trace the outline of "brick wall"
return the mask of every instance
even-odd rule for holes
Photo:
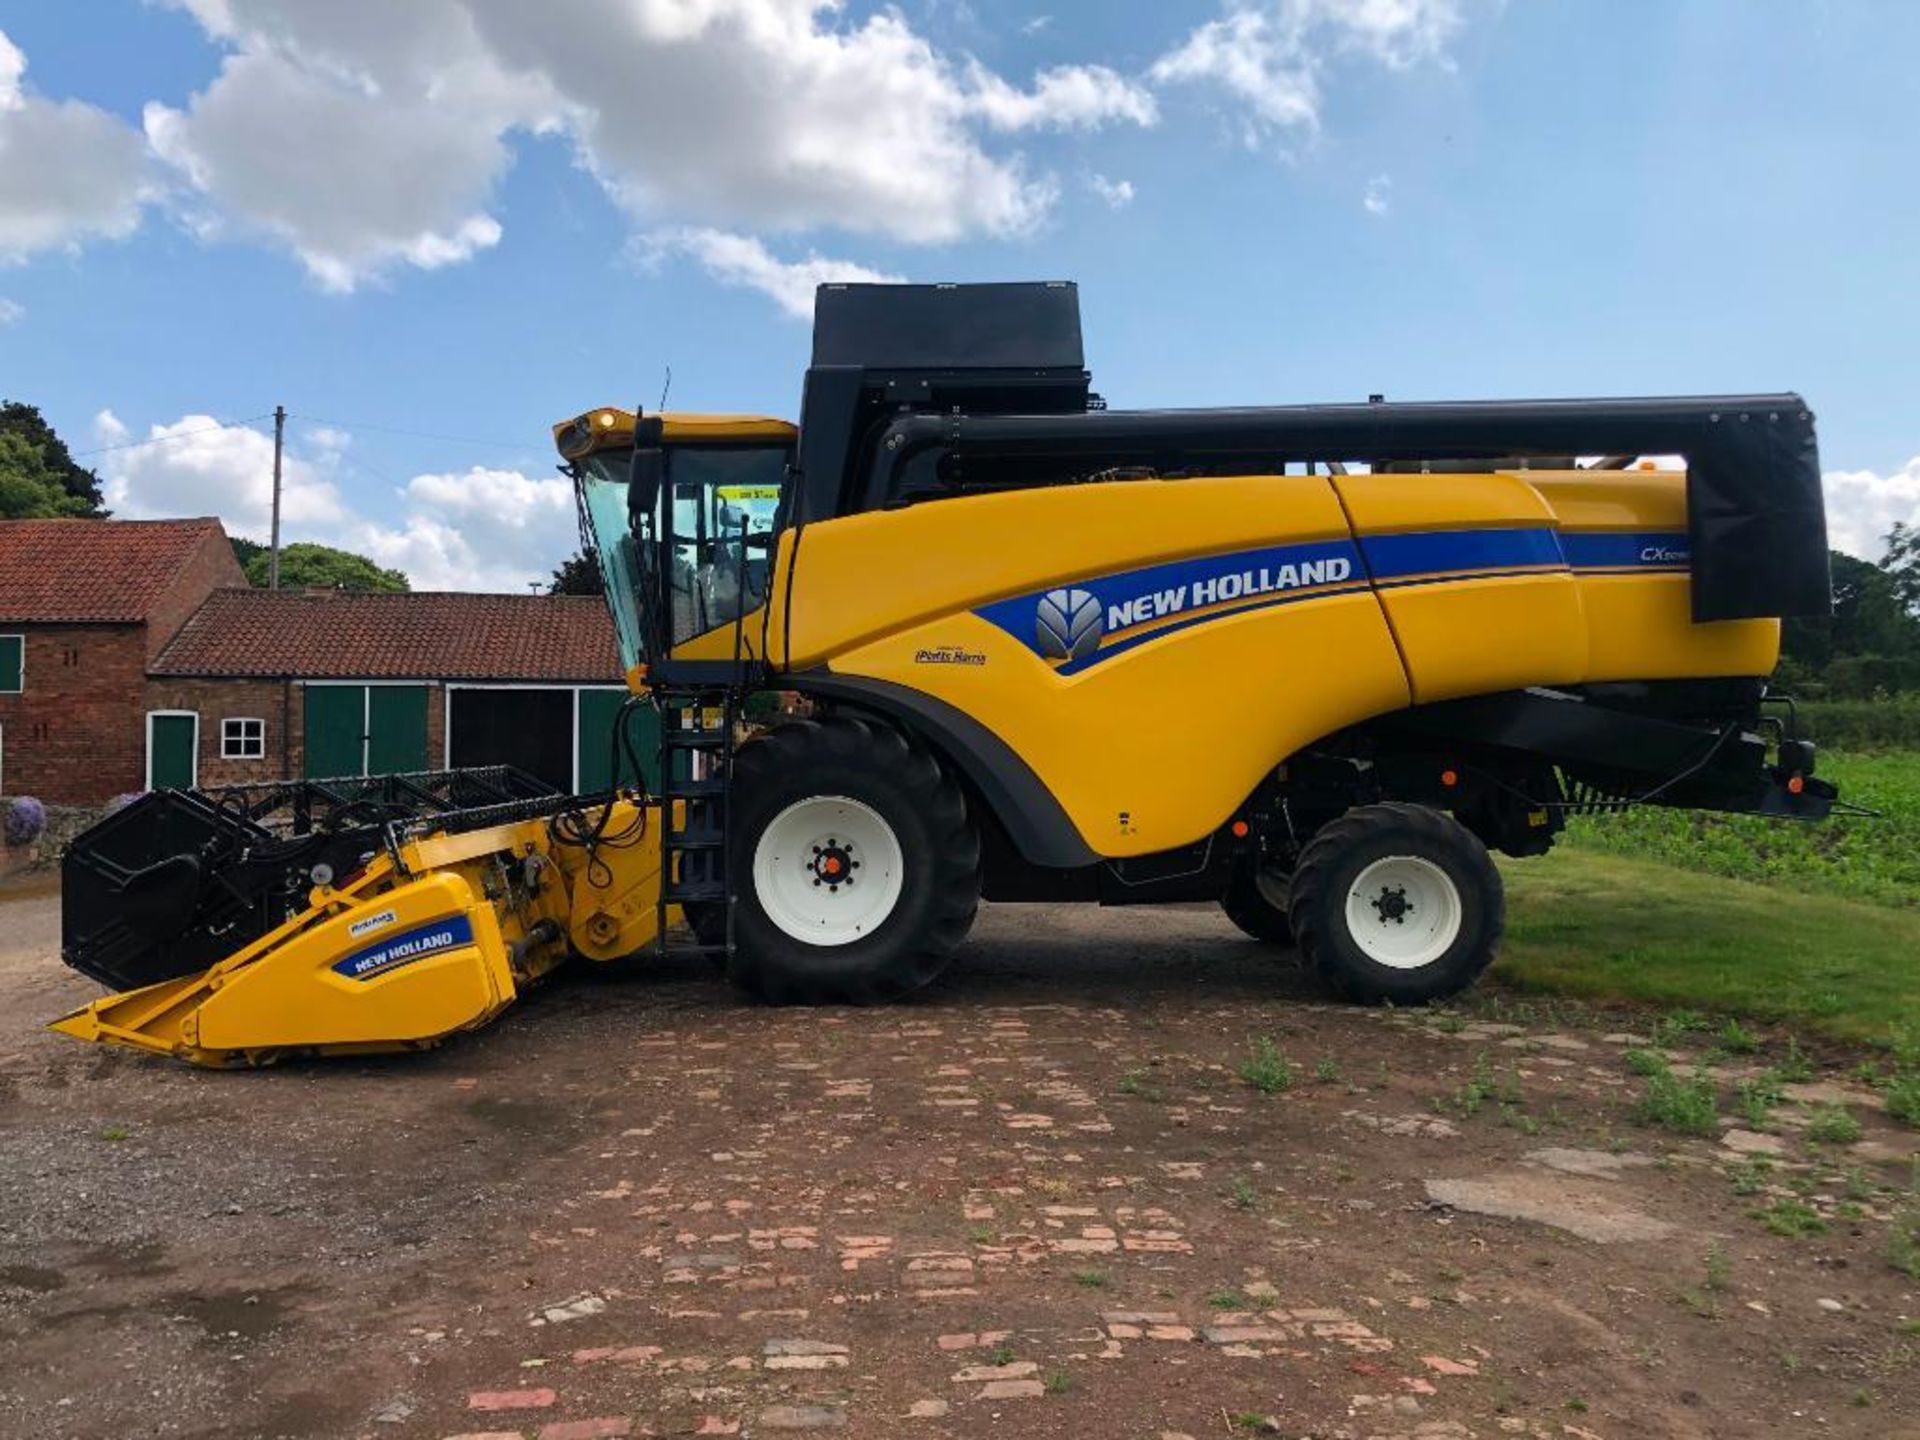
[[[166,591],[149,610],[146,643],[147,659],[152,660],[215,588],[248,588],[248,582],[234,555],[231,543],[222,530],[214,530],[205,535]]]
[[[25,635],[25,686],[23,694],[0,694],[0,784],[9,795],[32,795],[54,804],[93,805],[144,785],[145,751],[143,696],[147,643],[141,625],[41,625],[8,623],[0,631]]]
[[[304,775],[304,685],[298,681],[239,679],[189,679],[157,677],[147,681],[143,710],[189,710],[199,715],[198,783],[207,786],[260,782]],[[222,720],[252,718],[264,720],[266,756],[257,762],[222,758]],[[445,751],[445,690],[433,683],[427,687],[427,769],[442,767]]]
[[[145,710],[189,710],[199,715],[198,780],[202,786],[265,782],[300,773],[302,706],[299,686],[272,680],[153,678],[146,683]],[[223,720],[247,718],[264,721],[265,755],[259,760],[226,759],[222,754]]]

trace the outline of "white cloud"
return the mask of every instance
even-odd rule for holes
[[[1155,123],[1155,98],[1139,83],[1098,64],[1046,68],[1022,86],[973,60],[940,51],[894,8],[854,18],[835,0],[415,0],[403,5],[311,0],[172,0],[230,51],[217,78],[180,108],[149,105],[145,124],[154,149],[212,211],[240,229],[279,237],[324,287],[341,291],[398,268],[463,263],[502,240],[496,195],[518,132],[565,133],[582,165],[641,227],[793,232],[826,226],[920,244],[1022,234],[1041,222],[1059,188],[1016,153],[988,149],[992,136]]]
[[[268,434],[201,414],[187,414],[174,423],[152,425],[145,436],[134,436],[111,410],[103,410],[94,421],[99,445],[127,447],[107,453],[101,467],[108,507],[126,518],[217,515],[236,533],[264,539],[271,523],[273,439]],[[324,529],[341,523],[349,513],[337,487],[315,464],[290,454],[283,467],[282,526]]]
[[[284,542],[310,541],[349,549],[407,573],[416,588],[519,592],[547,575],[578,543],[571,484],[563,478],[475,467],[467,471],[421,474],[385,498],[380,514],[368,514],[350,501],[332,475],[340,453],[352,442],[345,432],[324,427],[305,432],[312,454],[290,447],[283,468],[282,538]],[[126,445],[101,457],[108,506],[125,518],[215,514],[231,533],[264,542],[270,533],[272,439],[262,432],[196,414],[150,428],[141,445],[111,411],[101,411],[94,424],[101,445]]]
[[[1052,15],[1043,13],[1035,15],[1020,24],[1019,29],[1021,34],[1030,36],[1039,34],[1048,28],[1052,22]]]
[[[811,253],[803,260],[784,262],[778,259],[757,238],[710,229],[687,229],[659,233],[649,238],[655,253],[676,252],[692,255],[720,284],[756,289],[774,299],[787,314],[799,319],[811,319],[817,286],[827,283],[868,282],[898,282],[904,277]]]
[[[16,263],[39,251],[74,246],[89,238],[122,238],[136,229],[151,188],[146,149],[139,133],[102,109],[75,100],[51,101],[25,87],[26,56],[0,31],[0,263]]]
[[[386,92],[371,75],[358,87],[329,74],[321,59],[299,60],[273,49],[259,48],[228,57],[217,79],[182,110],[149,103],[144,122],[153,150],[223,214],[284,240],[323,288],[341,293],[399,263],[427,270],[465,261],[498,243],[502,228],[484,205],[510,160],[502,127],[523,114],[505,99],[510,86],[479,83],[436,96],[427,71],[413,85]]]
[[[466,472],[419,475],[405,486],[398,525],[363,520],[348,529],[340,543],[365,553],[383,566],[402,569],[419,589],[524,591],[530,582],[542,581],[579,543],[571,482],[557,476],[532,478],[517,472],[474,467]]]
[[[21,322],[27,314],[26,308],[18,302],[6,297],[0,297],[0,329],[5,329]]]
[[[1135,188],[1129,179],[1112,180],[1098,173],[1091,173],[1086,176],[1087,187],[1098,197],[1114,210],[1122,209],[1131,204],[1136,196]]]
[[[1831,547],[1876,563],[1885,553],[1884,538],[1897,521],[1920,527],[1920,455],[1886,476],[1870,471],[1829,471],[1823,476],[1826,499],[1829,537]]]
[[[1321,109],[1321,74],[1330,57],[1352,53],[1396,70],[1443,57],[1445,45],[1461,23],[1461,0],[1227,0],[1224,14],[1201,25],[1153,64],[1149,76],[1161,84],[1192,84],[1226,92],[1239,105],[1239,136],[1249,148],[1258,148],[1280,132],[1316,130]]]
[[[1366,212],[1377,217],[1382,217],[1389,213],[1391,204],[1390,193],[1392,182],[1391,177],[1386,175],[1378,175],[1369,180],[1363,193],[1362,204]]]
[[[1113,122],[1152,126],[1158,119],[1156,102],[1149,92],[1105,66],[1063,66],[1038,73],[1032,90],[1021,91],[977,63],[968,66],[967,77],[973,93],[969,106],[993,128],[1008,131],[1036,128],[1096,129]]]

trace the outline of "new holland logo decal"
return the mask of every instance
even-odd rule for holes
[[[1330,540],[1239,551],[1089,578],[1078,583],[996,601],[975,612],[1021,642],[1063,674],[1072,674],[1163,633],[1259,606],[1332,593],[1365,584],[1352,541]]]
[[[1102,603],[1090,592],[1083,589],[1055,589],[1042,594],[1036,606],[1036,646],[1042,657],[1060,660],[1079,660],[1090,656],[1098,649],[1104,630]]]

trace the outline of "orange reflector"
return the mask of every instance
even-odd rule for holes
[[[1445,788],[1451,788],[1457,785],[1459,776],[1452,768],[1441,771],[1440,782]]]
[[[1249,833],[1250,827],[1245,820],[1235,820],[1230,827],[1232,835],[1237,838],[1245,838]]]
[[[1805,782],[1803,777],[1796,774],[1788,779],[1786,786],[1788,792],[1799,796],[1804,790]]]

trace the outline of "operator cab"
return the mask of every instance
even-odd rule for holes
[[[630,675],[700,636],[741,628],[749,649],[757,647],[758,631],[742,622],[766,604],[773,533],[798,431],[782,420],[752,416],[651,415],[639,421],[640,464],[636,466],[636,417],[628,411],[604,407],[555,426],[555,442],[576,485],[584,525],[599,559],[625,667]]]

